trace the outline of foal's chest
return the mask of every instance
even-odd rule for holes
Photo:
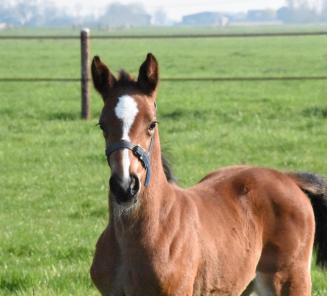
[[[195,279],[188,275],[187,271],[181,270],[171,270],[170,264],[162,265],[159,270],[143,263],[141,266],[134,265],[132,268],[128,266],[123,267],[123,269],[120,273],[123,287],[124,295],[129,296],[137,296],[141,295],[154,296],[162,295],[181,296],[193,295],[192,291],[193,281]]]

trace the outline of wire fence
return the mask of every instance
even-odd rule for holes
[[[307,32],[273,32],[259,33],[261,32],[253,33],[232,33],[210,34],[141,34],[143,35],[136,34],[130,35],[126,34],[116,35],[91,35],[87,38],[92,39],[175,39],[210,38],[244,38],[285,37],[292,37],[315,36],[322,36],[327,35],[327,31],[309,31]],[[23,39],[30,40],[47,39],[51,40],[62,39],[80,39],[80,36],[74,35],[0,35],[0,39],[7,40],[12,40]]]
[[[169,82],[188,82],[197,81],[202,82],[200,81],[208,82],[212,81],[223,82],[228,82],[251,81],[290,81],[313,80],[327,80],[327,76],[290,76],[276,77],[272,76],[268,77],[243,77],[238,77],[171,77],[166,78],[164,77],[160,78],[160,81]],[[19,78],[0,78],[0,82],[16,83],[17,82],[33,82],[37,83],[42,82],[66,82],[71,83],[71,82],[75,83],[85,81],[81,78]],[[86,81],[91,81],[91,79],[87,79]]]
[[[311,32],[281,32],[259,33],[241,33],[219,34],[163,34],[157,35],[153,34],[133,35],[89,35],[86,37],[90,40],[108,39],[119,40],[130,39],[134,40],[141,39],[185,39],[218,38],[262,38],[285,37],[327,36],[327,31],[313,31]],[[162,77],[161,81],[173,82],[194,81],[221,81],[225,82],[250,81],[278,81],[287,80],[291,81],[304,80],[327,80],[327,76],[321,76],[283,76],[257,77],[259,76],[251,77],[205,77]],[[66,82],[75,83],[83,81],[89,81],[90,79],[86,77],[86,78],[50,77],[41,77],[37,78],[31,77],[0,77],[0,82]],[[77,40],[81,40],[81,36],[75,35],[0,35],[0,40]]]
[[[81,83],[81,95],[82,99],[81,104],[81,112],[82,118],[88,119],[90,115],[90,104],[88,84],[90,80],[88,67],[89,63],[89,40],[109,39],[122,40],[130,39],[134,40],[145,39],[178,39],[223,38],[261,38],[292,37],[323,36],[327,35],[327,31],[297,32],[281,32],[259,33],[246,33],[212,34],[163,34],[157,35],[153,34],[133,35],[90,35],[88,29],[81,31],[80,36],[74,35],[0,35],[0,40],[80,40],[81,48],[81,77],[72,78],[64,77],[53,78],[43,77],[36,78],[26,77],[0,77],[0,82],[8,83],[31,82],[54,82]],[[327,75],[321,75],[319,76],[275,76],[265,77],[261,76],[249,77],[192,77],[163,77],[160,81],[175,82],[179,82],[196,81],[200,82],[213,81],[232,82],[243,81],[289,81],[312,80],[327,80]]]

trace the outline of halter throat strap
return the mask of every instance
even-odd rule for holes
[[[151,176],[150,155],[152,149],[153,143],[153,137],[152,135],[150,142],[148,150],[146,151],[140,146],[132,143],[126,140],[121,140],[110,145],[106,148],[105,152],[108,159],[109,160],[111,154],[116,151],[124,149],[128,149],[132,151],[132,152],[138,159],[139,160],[146,171],[146,176],[144,184],[146,188],[149,184]]]

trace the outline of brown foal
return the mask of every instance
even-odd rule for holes
[[[322,266],[327,266],[327,183],[321,177],[307,173],[285,173],[270,169],[248,166],[231,166],[212,172],[193,187],[185,189],[179,187],[169,178],[169,170],[162,160],[156,114],[156,98],[159,75],[158,64],[153,54],[148,54],[140,68],[137,80],[132,79],[127,73],[122,71],[117,79],[101,61],[99,57],[94,58],[92,64],[92,74],[94,85],[103,98],[104,104],[99,123],[105,138],[107,159],[111,170],[109,201],[109,223],[97,242],[95,254],[91,269],[91,278],[102,295],[124,296],[179,295],[277,295],[306,296],[311,294],[310,266],[314,241],[317,247],[317,261]]]

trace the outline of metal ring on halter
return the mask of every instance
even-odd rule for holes
[[[107,147],[105,152],[108,159],[112,153],[118,150],[127,149],[131,150],[141,163],[143,167],[144,167],[146,171],[145,186],[146,187],[149,185],[151,174],[150,158],[150,154],[152,147],[153,138],[152,136],[148,151],[145,151],[141,146],[137,145],[125,140],[121,140],[108,146]]]

